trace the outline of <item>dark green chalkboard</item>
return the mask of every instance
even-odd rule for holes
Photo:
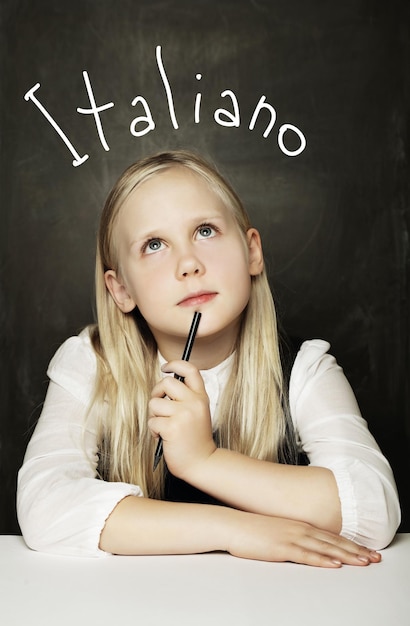
[[[243,0],[197,1],[134,0],[1,0],[1,114],[0,331],[1,335],[0,532],[18,532],[14,509],[15,476],[46,391],[46,365],[61,342],[93,319],[93,266],[95,231],[104,197],[121,171],[138,157],[164,148],[194,148],[218,163],[242,196],[256,226],[261,230],[272,284],[283,327],[299,338],[326,337],[356,392],[363,414],[395,469],[404,508],[404,530],[409,531],[408,462],[410,430],[409,350],[409,61],[409,6],[407,1]]]

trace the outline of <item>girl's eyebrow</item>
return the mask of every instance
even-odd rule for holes
[[[139,236],[137,239],[133,238],[130,242],[129,247],[130,251],[134,246],[139,246],[143,244],[145,242],[151,239],[161,238],[158,233],[159,232],[152,231],[145,235]]]

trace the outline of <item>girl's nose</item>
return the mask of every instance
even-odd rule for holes
[[[200,260],[193,254],[188,254],[180,257],[177,267],[177,278],[182,279],[189,277],[189,276],[200,275],[204,273],[204,267]]]

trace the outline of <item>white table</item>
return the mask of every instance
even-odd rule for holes
[[[233,626],[270,624],[280,626],[410,626],[410,534],[400,534],[383,554],[382,563],[363,568],[346,566],[336,570],[327,570],[287,563],[281,564],[242,560],[220,553],[186,556],[110,557],[99,559],[60,557],[33,552],[26,547],[21,536],[0,536],[0,623],[5,626],[127,626],[131,624],[147,626]]]

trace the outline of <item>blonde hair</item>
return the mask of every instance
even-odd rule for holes
[[[164,493],[164,473],[152,469],[155,442],[147,426],[147,408],[151,390],[160,376],[155,340],[139,310],[124,314],[117,306],[106,288],[104,274],[109,268],[118,272],[118,260],[114,243],[114,231],[118,215],[125,200],[136,187],[146,180],[172,167],[184,167],[203,178],[233,214],[245,241],[246,232],[251,226],[247,214],[234,190],[216,170],[199,156],[183,150],[156,154],[130,166],[119,179],[108,196],[102,213],[98,237],[96,261],[96,289],[97,323],[91,330],[92,343],[98,357],[98,368],[94,402],[99,408],[99,427],[100,461],[102,476],[108,480],[138,484],[147,497],[162,498]],[[288,420],[279,350],[275,309],[265,270],[261,274],[251,277],[251,295],[243,315],[237,340],[232,371],[223,395],[218,413],[218,445],[238,451],[252,457],[274,461],[293,461],[286,452]]]

